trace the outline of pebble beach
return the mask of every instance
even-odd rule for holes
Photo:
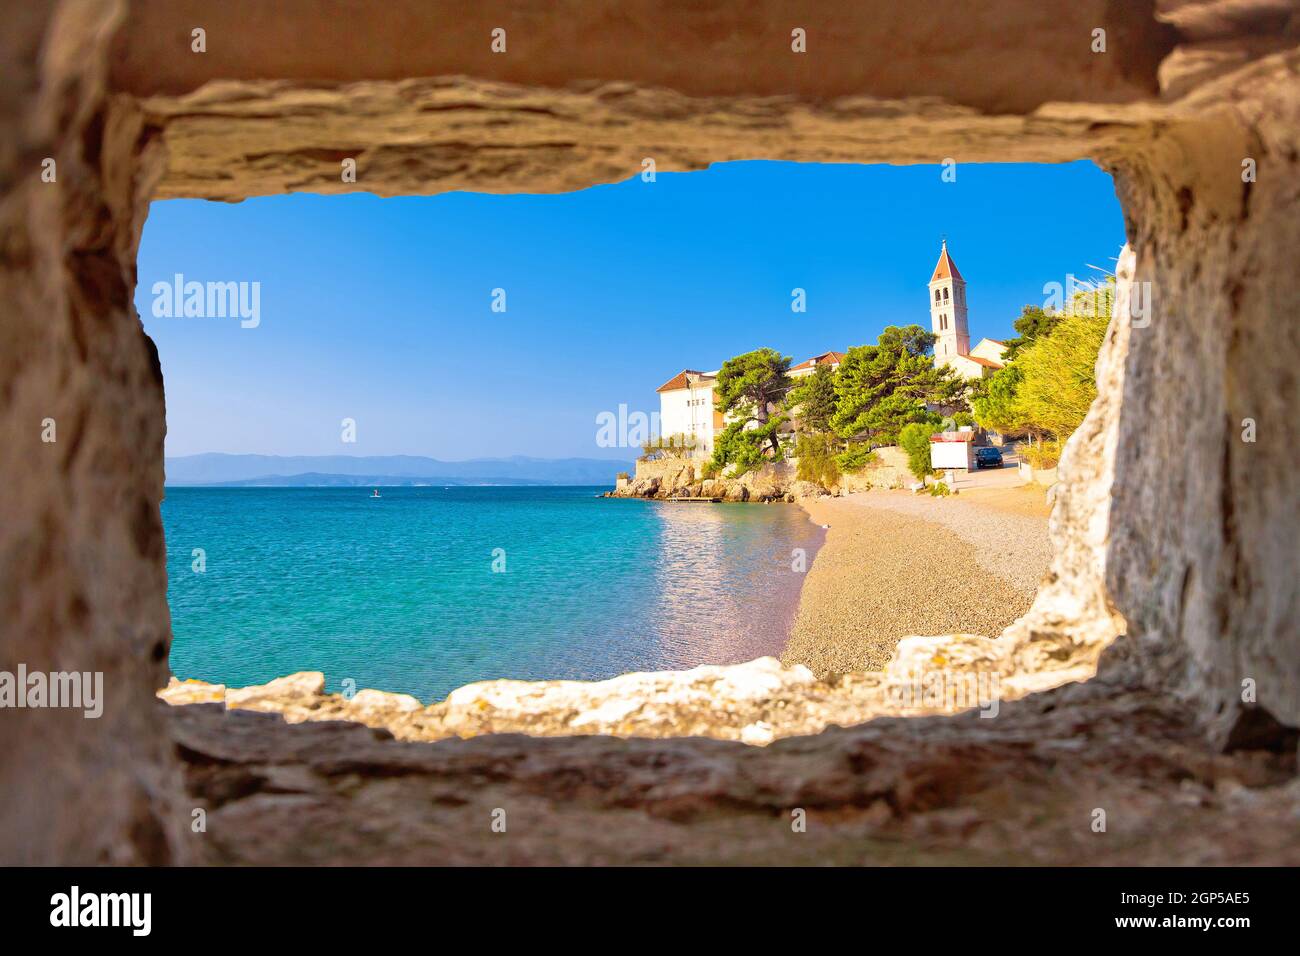
[[[994,637],[1027,610],[1051,559],[1047,528],[1048,509],[1042,488],[979,489],[944,499],[885,490],[805,500],[800,503],[815,523],[829,526],[827,537],[809,570],[790,638],[780,660],[786,665],[804,664],[820,677],[847,672],[882,669],[902,636],[971,633]]]

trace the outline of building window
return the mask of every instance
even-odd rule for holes
[[[940,300],[940,290],[936,288],[935,293],[935,301],[937,304]]]
[[[943,288],[943,299],[946,304],[949,300],[949,292],[947,288]]]

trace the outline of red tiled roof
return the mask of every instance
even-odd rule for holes
[[[793,367],[791,371],[805,368],[812,367],[818,364],[839,364],[843,362],[846,357],[844,353],[833,351],[828,351],[807,360]]]
[[[941,249],[941,253],[930,281],[933,282],[940,279],[953,278],[961,281],[965,281],[948,253],[945,240]]]
[[[695,370],[685,369],[656,390],[658,392],[663,392],[687,388],[692,384],[688,380],[688,376],[704,376],[704,373]],[[705,376],[710,383],[714,380],[711,377]]]
[[[1003,363],[998,362],[974,355],[968,354],[963,357],[986,367],[998,369],[1005,367]]]

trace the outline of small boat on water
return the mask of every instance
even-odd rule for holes
[[[378,488],[374,489],[370,498],[374,499],[381,498]]]

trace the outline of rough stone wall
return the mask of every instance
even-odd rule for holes
[[[851,95],[877,98],[936,97],[987,113],[1023,113],[1051,100],[1099,103],[1129,102],[1152,94],[1157,64],[1174,43],[1174,30],[1151,16],[1153,0],[1009,0],[973,5],[966,0],[934,0],[907,6],[884,1],[807,4],[798,0],[750,0],[744,3],[701,3],[697,0],[526,0],[279,0],[270,6],[260,0],[135,0],[113,58],[114,87],[137,95],[176,94],[196,89],[209,79],[310,81],[321,89],[356,80],[403,80],[410,77],[459,76],[547,89],[614,82],[625,96],[639,87],[674,90],[686,97],[796,97],[809,102]],[[1105,26],[1116,58],[1092,55],[1090,33]],[[210,43],[202,57],[188,55],[190,29],[204,26]],[[791,30],[806,30],[809,56],[791,55]],[[505,54],[490,51],[490,32],[500,26],[509,36]],[[742,125],[754,117],[717,117],[717,126]]]
[[[1295,265],[1300,256],[1300,59],[1294,51],[1269,58],[1197,90],[1187,105],[1232,103],[1225,117],[1189,122],[1170,130],[1123,164],[1117,175],[1137,254],[1136,280],[1153,308],[1149,326],[1131,329],[1117,436],[1106,581],[1115,602],[1125,613],[1151,677],[1161,677],[1193,698],[1205,716],[1217,715],[1225,732],[1240,709],[1244,681],[1254,681],[1259,704],[1290,725],[1300,724],[1300,600],[1297,589],[1300,453],[1300,324],[1295,317]],[[1243,162],[1255,162],[1257,182],[1243,182]],[[1252,421],[1256,440],[1245,440]]]
[[[0,470],[7,487],[0,538],[0,668],[103,670],[108,703],[98,722],[55,711],[0,713],[0,857],[7,862],[158,862],[181,858],[174,766],[151,692],[165,682],[168,629],[161,524],[163,402],[157,358],[132,309],[135,247],[150,198],[191,195],[229,200],[290,190],[431,193],[452,189],[557,191],[628,178],[648,155],[665,171],[742,158],[869,162],[1060,161],[1091,156],[1113,172],[1125,206],[1136,281],[1151,283],[1152,321],[1146,328],[1115,326],[1100,364],[1104,395],[1066,455],[1053,533],[1061,550],[1052,587],[1003,649],[1025,673],[1054,654],[1085,666],[1122,626],[1129,634],[1102,666],[1187,695],[1201,714],[1230,721],[1242,678],[1256,679],[1260,703],[1289,723],[1300,723],[1296,612],[1297,334],[1289,295],[1300,242],[1296,4],[1273,0],[1203,0],[958,3],[839,3],[818,7],[806,60],[788,53],[790,8],[774,0],[731,7],[634,3],[598,9],[575,0],[544,8],[393,2],[378,9],[342,0],[317,5],[70,0],[9,10],[0,46],[6,83],[0,94]],[[486,33],[504,17],[519,56],[491,59]],[[1093,27],[1109,28],[1110,53],[1086,53]],[[209,54],[189,53],[192,26],[209,28]],[[360,181],[343,185],[338,163],[356,155]],[[39,181],[44,156],[58,160],[58,183]],[[1242,184],[1241,160],[1258,159],[1259,182]],[[1239,442],[1244,417],[1257,420],[1259,441]],[[56,419],[58,442],[41,443],[41,421]]]
[[[1099,396],[1085,421],[1066,446],[1051,527],[1055,553],[1052,571],[1030,612],[1003,636],[1018,644],[1019,667],[1046,672],[1047,659],[1097,661],[1117,634],[1123,637],[1101,662],[1102,674],[1164,688],[1186,698],[1221,743],[1262,708],[1286,725],[1300,724],[1300,653],[1295,622],[1300,609],[1295,546],[1300,510],[1294,482],[1300,471],[1299,325],[1288,318],[1293,283],[1286,266],[1300,251],[1300,55],[1292,48],[1220,76],[1228,48],[1218,38],[1231,24],[1209,24],[1209,51],[1194,44],[1170,57],[1178,64],[1202,63],[1210,77],[1178,103],[1178,121],[1136,149],[1126,147],[1108,161],[1123,203],[1131,245],[1120,256],[1115,314],[1096,366]],[[1245,181],[1246,162],[1253,163],[1254,182]],[[1244,439],[1252,422],[1255,441]]]
[[[163,863],[176,859],[171,795],[179,793],[169,740],[145,701],[166,678],[170,633],[159,503],[162,494],[163,394],[157,355],[133,310],[137,178],[142,174],[129,115],[115,115],[106,97],[106,49],[126,10],[119,2],[26,5],[6,12],[5,111],[0,127],[0,250],[0,473],[4,480],[0,545],[0,670],[103,672],[103,716],[86,720],[80,710],[0,710],[0,862]],[[41,181],[42,163],[53,158],[55,182]]]
[[[1091,681],[1008,704],[995,721],[977,717],[883,719],[858,727],[776,741],[765,747],[695,737],[625,740],[604,736],[542,738],[504,732],[434,744],[400,742],[360,723],[285,723],[278,715],[206,705],[170,707],[158,718],[172,725],[185,765],[189,799],[208,810],[208,830],[196,849],[202,862],[239,865],[664,864],[825,865],[1295,865],[1300,859],[1300,787],[1293,755],[1207,753],[1201,735],[1166,695],[1138,690],[1118,697]],[[1109,818],[1105,837],[1088,826],[1102,793]],[[509,810],[509,839],[487,827],[495,807]],[[793,833],[790,821],[795,806],[807,813],[807,832]]]
[[[873,488],[905,488],[916,482],[916,478],[911,472],[906,452],[897,446],[885,446],[874,450],[875,459],[857,473],[843,475],[839,488],[846,493]]]

